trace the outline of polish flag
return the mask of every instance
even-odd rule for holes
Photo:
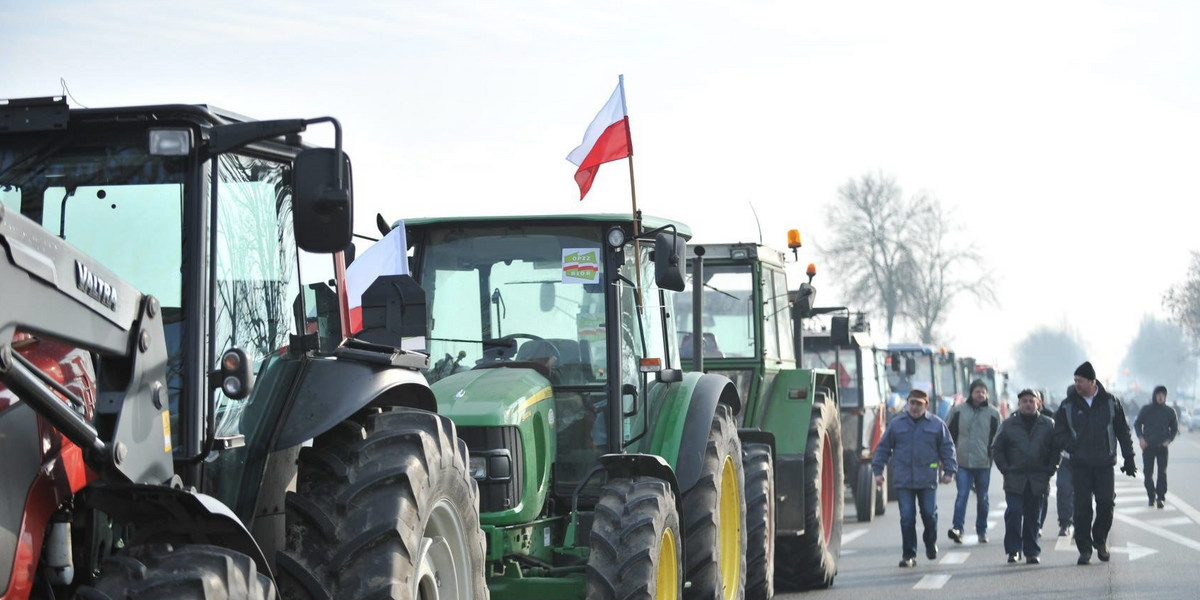
[[[587,128],[582,143],[567,156],[567,160],[579,167],[575,176],[581,192],[581,201],[589,190],[601,164],[632,156],[632,147],[627,112],[625,104],[622,75],[616,88],[607,102]]]
[[[346,268],[346,285],[350,316],[350,334],[356,333],[362,329],[362,295],[379,276],[409,274],[405,225],[401,222],[379,241],[367,249]]]

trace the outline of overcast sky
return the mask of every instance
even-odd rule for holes
[[[1185,276],[1191,250],[1200,250],[1197,170],[1200,148],[1200,3],[1189,1],[827,2],[800,1],[578,2],[508,0],[504,2],[212,1],[200,3],[0,0],[0,98],[58,95],[64,78],[76,104],[92,107],[177,102],[212,104],[261,119],[333,115],[341,120],[354,166],[357,230],[371,234],[376,211],[390,219],[448,214],[615,212],[629,209],[629,174],[625,161],[606,164],[582,204],[566,157],[624,73],[634,149],[638,205],[646,213],[683,218],[701,241],[758,241],[784,247],[787,228],[800,228],[806,242],[800,261],[821,263],[816,247],[827,237],[824,214],[840,185],[871,170],[892,174],[907,193],[926,192],[951,208],[995,272],[999,308],[962,301],[946,328],[956,351],[1005,365],[1016,342],[1039,325],[1076,329],[1102,377],[1114,374],[1144,314],[1161,314],[1162,292]],[[818,275],[819,304],[841,304],[835,272]]]

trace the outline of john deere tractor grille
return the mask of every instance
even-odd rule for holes
[[[479,486],[481,512],[495,512],[513,509],[521,502],[524,477],[523,458],[520,432],[516,426],[498,427],[458,427],[458,436],[467,443],[472,464],[472,469]]]

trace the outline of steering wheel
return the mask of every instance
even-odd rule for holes
[[[497,341],[510,341],[512,348],[517,349],[517,339],[526,339],[530,342],[520,345],[520,350],[524,350],[524,356],[517,356],[523,354],[518,350],[511,355],[507,355],[507,347],[504,358],[525,360],[538,359],[547,359],[547,364],[551,365],[560,360],[560,355],[554,344],[537,335],[522,333],[513,333],[501,337]]]

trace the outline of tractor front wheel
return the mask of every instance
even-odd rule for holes
[[[683,492],[683,523],[686,531],[684,550],[684,578],[690,585],[684,591],[684,597],[690,600],[740,600],[744,599],[746,580],[746,520],[745,477],[743,469],[741,444],[737,435],[731,407],[719,403],[711,424],[699,478],[695,485]]]
[[[780,585],[792,589],[826,588],[833,584],[840,552],[844,496],[841,432],[836,407],[823,403],[814,406],[805,455],[805,533],[798,537],[784,537],[777,540],[778,554],[787,558],[776,562],[776,578]]]
[[[746,600],[770,600],[774,593],[775,529],[774,492],[774,466],[771,446],[767,444],[748,443],[743,446],[743,461],[746,485],[746,518],[747,538],[746,563],[747,567],[746,584]]]
[[[399,408],[390,410],[366,409],[314,440],[313,446],[300,450],[297,492],[288,494],[286,547],[279,555],[279,584],[285,598],[294,599],[357,599],[383,597],[462,599],[488,599],[484,573],[485,540],[479,523],[477,483],[469,475],[466,445],[457,438],[454,424],[444,416],[416,409]]]
[[[677,600],[683,586],[682,575],[680,525],[674,492],[664,480],[646,476],[637,476],[629,478],[614,478],[602,489],[591,530],[587,574],[587,598],[599,600],[616,599],[660,600]]]
[[[856,476],[856,482],[854,494],[857,522],[872,522],[878,506],[877,487],[870,463],[859,463]]]

